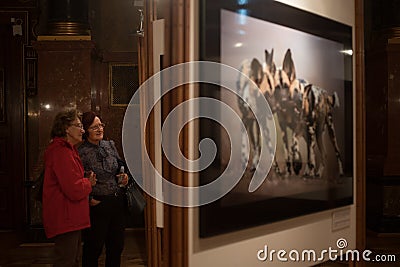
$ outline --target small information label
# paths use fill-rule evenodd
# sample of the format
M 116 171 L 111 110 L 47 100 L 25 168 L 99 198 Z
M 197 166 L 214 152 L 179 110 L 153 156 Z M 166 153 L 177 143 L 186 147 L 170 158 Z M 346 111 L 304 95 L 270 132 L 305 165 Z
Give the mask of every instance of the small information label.
M 336 231 L 347 227 L 350 227 L 350 209 L 345 209 L 347 210 L 343 210 L 337 211 L 332 213 L 332 231 Z
M 144 5 L 144 1 L 142 0 L 135 0 L 134 2 L 134 6 L 137 7 L 143 7 Z

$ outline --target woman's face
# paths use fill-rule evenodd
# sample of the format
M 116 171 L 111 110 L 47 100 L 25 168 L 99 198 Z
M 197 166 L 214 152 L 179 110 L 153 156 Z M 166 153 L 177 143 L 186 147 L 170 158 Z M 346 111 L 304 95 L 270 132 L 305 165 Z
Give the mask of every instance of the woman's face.
M 76 118 L 70 125 L 66 130 L 66 135 L 67 141 L 71 143 L 73 145 L 75 145 L 81 142 L 82 142 L 82 135 L 83 135 L 85 131 L 84 130 L 81 121 L 78 119 L 80 118 Z
M 87 136 L 88 141 L 94 144 L 98 144 L 103 138 L 104 132 L 104 128 L 105 126 L 97 116 L 96 116 L 92 124 L 88 127 L 88 131 Z

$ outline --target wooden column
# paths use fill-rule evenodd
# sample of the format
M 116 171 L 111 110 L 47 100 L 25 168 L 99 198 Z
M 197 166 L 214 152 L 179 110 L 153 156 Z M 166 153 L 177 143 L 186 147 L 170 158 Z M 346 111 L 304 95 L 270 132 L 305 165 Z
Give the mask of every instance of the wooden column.
M 161 6 L 157 8 L 155 0 L 145 1 L 144 12 L 145 16 L 144 25 L 144 37 L 139 39 L 139 61 L 140 83 L 144 82 L 148 78 L 154 73 L 153 56 L 152 22 L 157 19 L 157 10 L 159 10 L 163 19 L 165 19 L 165 33 L 163 67 L 165 68 L 180 63 L 189 61 L 189 51 L 190 1 L 182 0 L 169 0 L 156 2 Z M 188 266 L 188 215 L 187 208 L 175 207 L 168 205 L 164 205 L 164 228 L 158 228 L 156 224 L 156 200 L 147 195 L 146 222 L 146 234 L 148 258 L 147 266 L 184 267 Z M 175 106 L 189 98 L 187 86 L 182 86 L 162 98 L 162 116 L 164 119 Z M 185 186 L 187 182 L 187 174 L 170 164 L 167 158 L 163 157 L 162 166 L 162 176 L 173 183 Z M 150 159 L 154 160 L 155 154 L 154 134 L 160 135 L 154 132 L 154 118 L 151 114 L 146 124 L 148 125 L 145 142 L 149 155 Z M 180 146 L 186 156 L 188 148 L 188 129 L 184 128 L 180 142 Z
M 138 37 L 138 56 L 139 78 L 139 83 L 141 84 L 154 74 L 153 57 L 153 21 L 157 19 L 157 8 L 155 0 L 150 0 L 148 1 L 144 1 L 144 8 L 143 6 L 144 16 L 143 26 L 144 34 L 142 37 Z M 157 217 L 156 210 L 157 202 L 154 198 L 147 194 L 145 194 L 147 205 L 145 211 L 145 225 L 146 237 L 147 259 L 147 267 L 158 267 L 163 266 L 162 259 L 162 228 L 157 228 Z M 155 134 L 160 134 L 154 132 L 154 111 L 146 121 L 147 125 L 144 143 L 148 151 L 148 155 L 153 163 L 155 160 L 155 143 L 154 145 Z M 147 100 L 150 95 L 141 95 L 140 97 L 141 105 L 141 110 L 144 111 L 147 109 Z M 146 166 L 143 170 L 143 177 L 152 177 L 152 174 L 146 172 L 149 170 Z M 155 184 L 150 184 L 149 187 L 153 188 Z M 146 182 L 151 183 L 150 178 Z
M 189 38 L 190 34 L 190 8 L 192 1 L 182 0 L 169 0 L 164 3 L 166 9 L 165 24 L 165 62 L 164 67 L 167 67 L 190 61 L 190 42 Z M 189 265 L 188 255 L 189 251 L 188 246 L 188 209 L 180 207 L 166 205 L 164 211 L 165 211 L 164 246 L 164 266 L 185 267 Z M 164 103 L 163 101 L 163 117 L 165 118 L 172 109 L 189 98 L 189 90 L 188 85 L 184 85 L 177 88 L 167 95 Z M 184 186 L 188 186 L 188 173 L 174 167 L 165 157 L 163 160 L 163 176 L 173 183 Z M 188 139 L 189 141 L 188 126 L 182 130 L 179 146 L 186 157 L 188 157 Z M 180 123 L 178 118 L 177 124 Z
M 366 217 L 365 212 L 366 208 L 366 191 L 365 152 L 365 62 L 364 39 L 364 0 L 355 0 L 355 54 L 355 107 L 355 168 L 356 190 L 356 248 L 360 251 L 364 251 L 366 244 Z M 361 261 L 359 262 L 350 262 L 348 266 L 354 266 L 361 267 L 365 266 L 365 262 Z

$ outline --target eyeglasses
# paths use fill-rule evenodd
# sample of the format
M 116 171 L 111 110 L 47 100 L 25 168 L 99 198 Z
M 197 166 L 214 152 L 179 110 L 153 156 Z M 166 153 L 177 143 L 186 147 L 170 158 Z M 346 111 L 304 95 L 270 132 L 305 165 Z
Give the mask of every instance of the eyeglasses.
M 90 127 L 87 129 L 95 131 L 102 129 L 104 129 L 106 125 L 104 123 L 100 123 L 102 124 L 99 124 L 95 126 Z
M 81 123 L 77 123 L 75 124 L 71 124 L 71 126 L 74 126 L 78 128 L 83 129 L 83 124 Z

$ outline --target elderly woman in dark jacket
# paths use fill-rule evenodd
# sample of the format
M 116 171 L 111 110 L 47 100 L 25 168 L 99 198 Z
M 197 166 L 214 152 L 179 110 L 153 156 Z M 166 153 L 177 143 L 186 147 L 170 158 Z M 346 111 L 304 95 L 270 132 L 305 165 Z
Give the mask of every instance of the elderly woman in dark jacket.
M 92 191 L 90 198 L 90 212 L 91 228 L 84 232 L 84 238 L 82 264 L 83 267 L 94 266 L 98 266 L 98 259 L 101 254 L 104 244 L 106 248 L 106 267 L 120 267 L 121 255 L 124 245 L 124 230 L 125 226 L 123 190 L 120 188 L 128 183 L 128 175 L 124 173 L 120 174 L 120 169 L 118 161 L 120 158 L 113 141 L 103 141 L 105 124 L 103 124 L 100 118 L 93 112 L 85 112 L 82 117 L 83 126 L 85 130 L 84 143 L 78 148 L 84 167 L 85 171 L 93 171 L 96 175 L 97 182 Z
M 43 187 L 43 223 L 46 234 L 48 238 L 54 238 L 55 244 L 55 266 L 79 266 L 79 259 L 81 248 L 81 229 L 90 227 L 88 197 L 95 182 L 95 176 L 92 172 L 87 180 L 84 176 L 84 170 L 75 145 L 81 142 L 84 131 L 76 109 L 57 114 L 54 121 L 51 132 L 52 141 L 47 148 L 45 152 L 45 167 Z

